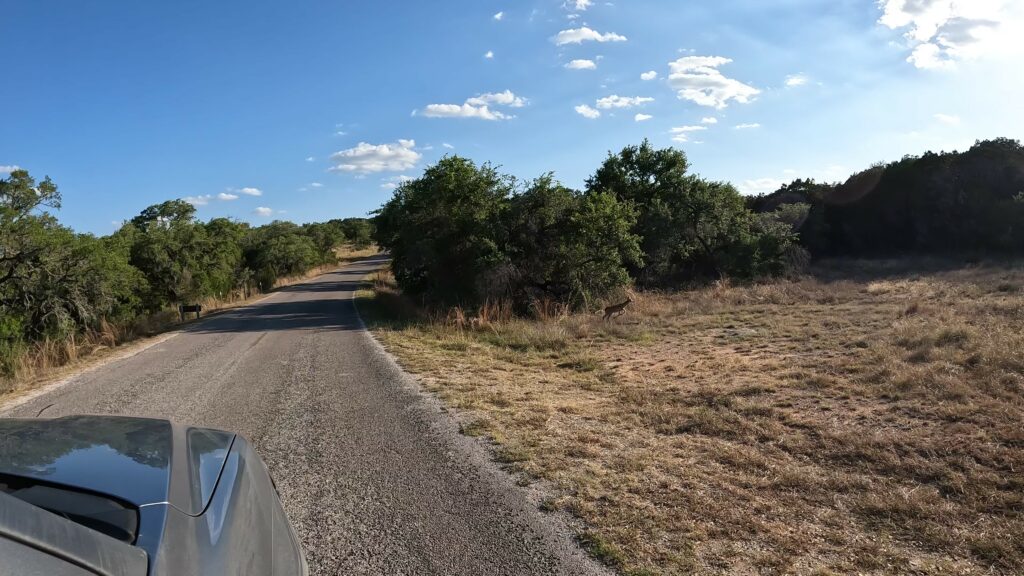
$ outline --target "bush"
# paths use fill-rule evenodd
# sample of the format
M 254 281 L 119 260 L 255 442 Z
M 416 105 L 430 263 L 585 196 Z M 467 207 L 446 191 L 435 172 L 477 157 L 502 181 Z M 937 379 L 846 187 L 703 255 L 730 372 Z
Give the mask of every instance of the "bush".
M 551 299 L 576 307 L 630 282 L 624 265 L 638 259 L 637 239 L 630 233 L 634 218 L 632 210 L 609 194 L 576 192 L 557 183 L 550 174 L 539 178 L 517 193 L 515 179 L 498 173 L 491 165 L 476 166 L 471 160 L 452 156 L 427 169 L 422 177 L 402 184 L 375 217 L 377 243 L 391 251 L 393 272 L 403 291 L 432 303 L 476 307 L 489 300 L 510 299 L 523 312 L 537 299 Z

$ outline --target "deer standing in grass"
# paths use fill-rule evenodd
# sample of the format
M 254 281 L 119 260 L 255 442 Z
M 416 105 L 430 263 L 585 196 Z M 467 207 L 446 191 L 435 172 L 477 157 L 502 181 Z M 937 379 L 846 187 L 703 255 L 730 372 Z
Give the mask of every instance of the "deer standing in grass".
M 605 307 L 604 312 L 603 321 L 608 321 L 624 314 L 625 314 L 625 308 L 633 301 L 628 296 L 625 301 L 621 303 Z

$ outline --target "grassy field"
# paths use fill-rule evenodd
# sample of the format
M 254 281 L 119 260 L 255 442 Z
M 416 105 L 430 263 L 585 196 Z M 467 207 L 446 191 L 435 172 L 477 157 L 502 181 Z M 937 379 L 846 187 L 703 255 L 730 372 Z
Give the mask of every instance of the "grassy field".
M 527 479 L 545 480 L 554 492 L 544 509 L 565 511 L 583 520 L 581 542 L 602 560 L 628 574 L 726 573 L 731 574 L 1024 574 L 1024 269 L 1019 265 L 932 266 L 849 262 L 820 268 L 806 279 L 743 287 L 725 284 L 681 294 L 637 293 L 635 305 L 615 323 L 603 323 L 597 315 L 562 315 L 540 320 L 511 320 L 499 309 L 468 320 L 458 312 L 423 319 L 382 274 L 359 302 L 377 337 L 430 390 L 456 409 L 465 433 L 493 438 L 497 458 Z

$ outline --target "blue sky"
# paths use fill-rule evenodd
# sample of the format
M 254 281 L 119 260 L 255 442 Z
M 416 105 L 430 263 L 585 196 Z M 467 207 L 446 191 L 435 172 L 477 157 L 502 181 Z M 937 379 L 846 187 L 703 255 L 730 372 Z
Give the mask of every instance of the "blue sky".
M 0 60 L 5 80 L 0 91 L 0 172 L 18 166 L 54 178 L 65 197 L 60 219 L 80 231 L 106 233 L 147 206 L 174 197 L 195 201 L 201 217 L 229 216 L 259 224 L 277 218 L 302 222 L 365 214 L 390 197 L 392 186 L 450 152 L 493 163 L 520 178 L 531 178 L 551 170 L 567 185 L 580 187 L 609 151 L 649 138 L 655 145 L 682 147 L 698 174 L 735 183 L 743 192 L 769 191 L 799 175 L 837 181 L 868 164 L 930 149 L 962 149 L 981 137 L 1024 137 L 1024 75 L 1020 71 L 1024 10 L 1013 0 L 721 0 L 714 2 L 671 0 L 482 0 L 361 2 L 341 0 L 307 2 L 0 0 Z

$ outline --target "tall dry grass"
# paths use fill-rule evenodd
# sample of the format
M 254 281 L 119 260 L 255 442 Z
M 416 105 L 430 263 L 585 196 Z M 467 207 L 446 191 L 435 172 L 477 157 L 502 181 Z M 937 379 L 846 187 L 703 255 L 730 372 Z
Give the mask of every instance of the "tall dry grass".
M 719 284 L 681 293 L 638 292 L 628 313 L 616 322 L 602 322 L 599 315 L 549 313 L 540 320 L 481 315 L 489 321 L 473 323 L 463 310 L 442 314 L 405 313 L 413 321 L 373 325 L 378 338 L 430 389 L 455 408 L 466 433 L 493 439 L 498 460 L 531 479 L 545 479 L 556 490 L 544 509 L 566 511 L 586 522 L 580 541 L 604 561 L 628 573 L 689 574 L 1018 574 L 1024 572 L 1024 303 L 1024 269 L 1018 265 L 934 265 L 923 269 L 904 263 L 839 263 L 806 278 L 750 285 Z M 392 303 L 402 301 L 391 282 L 382 281 Z

